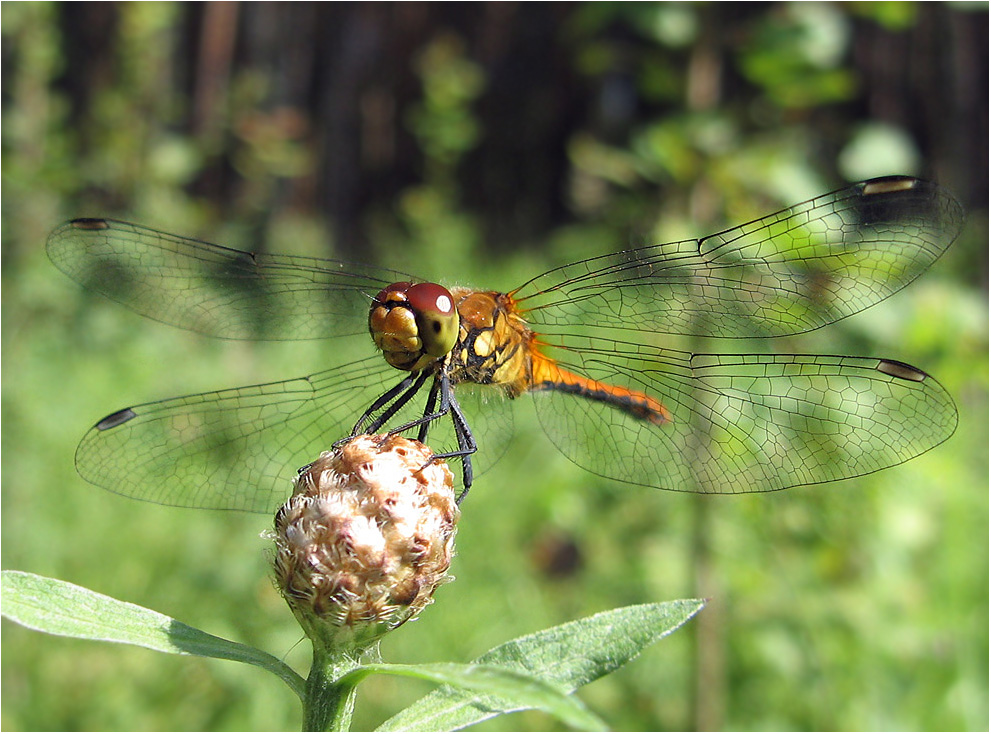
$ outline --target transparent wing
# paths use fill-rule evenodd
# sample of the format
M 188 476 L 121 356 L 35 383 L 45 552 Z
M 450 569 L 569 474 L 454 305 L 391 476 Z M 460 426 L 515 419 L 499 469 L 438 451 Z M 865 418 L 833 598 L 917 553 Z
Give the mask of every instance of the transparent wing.
M 166 505 L 197 508 L 273 512 L 291 493 L 296 470 L 349 434 L 355 422 L 374 400 L 404 377 L 377 355 L 342 366 L 296 379 L 179 397 L 130 407 L 108 415 L 87 432 L 76 450 L 76 466 L 81 476 L 93 484 L 125 496 Z M 457 392 L 468 411 L 479 419 L 471 424 L 482 446 L 474 458 L 477 477 L 505 452 L 513 428 L 507 400 L 494 389 L 471 385 Z M 437 453 L 458 448 L 449 419 L 442 418 L 432 424 L 428 441 Z M 407 423 L 423 414 L 426 390 L 390 421 L 386 429 Z M 452 466 L 452 471 L 460 481 L 460 469 Z M 416 429 L 407 434 L 416 438 Z
M 79 283 L 151 319 L 207 335 L 224 338 L 292 340 L 318 338 L 367 332 L 366 320 L 369 301 L 386 284 L 411 278 L 401 273 L 365 265 L 323 259 L 244 252 L 112 219 L 80 219 L 65 223 L 51 234 L 46 245 L 49 257 L 60 270 Z
M 650 394 L 672 412 L 672 422 L 651 426 L 610 406 L 555 392 L 533 394 L 546 431 L 569 458 L 595 473 L 623 481 L 677 490 L 731 492 L 775 489 L 860 475 L 905 461 L 945 440 L 957 424 L 955 407 L 941 386 L 922 372 L 893 361 L 823 356 L 694 355 L 574 333 L 586 327 L 723 336 L 799 333 L 861 310 L 899 290 L 925 270 L 954 239 L 964 217 L 958 203 L 938 186 L 901 177 L 860 183 L 702 240 L 651 247 L 576 263 L 539 276 L 513 294 L 551 356 L 576 373 Z M 179 506 L 270 511 L 287 495 L 296 469 L 342 438 L 369 405 L 402 377 L 377 355 L 303 378 L 139 405 L 108 416 L 87 433 L 77 451 L 77 467 L 84 478 L 119 494 Z M 398 272 L 328 260 L 245 253 L 121 222 L 103 219 L 70 221 L 51 234 L 47 248 L 54 263 L 72 278 L 152 319 L 218 337 L 298 339 L 364 333 L 368 298 L 388 283 L 410 278 Z M 481 449 L 476 464 L 482 469 L 503 450 L 512 432 L 505 398 L 481 386 L 458 386 Z M 431 425 L 431 443 L 438 452 L 457 445 L 445 420 Z M 394 427 L 419 417 L 424 407 L 414 400 L 389 423 Z
M 859 183 L 706 238 L 636 249 L 574 263 L 535 277 L 512 294 L 520 310 L 537 331 L 553 331 L 582 324 L 590 327 L 715 337 L 772 336 L 810 331 L 870 307 L 907 285 L 927 269 L 958 235 L 964 217 L 961 205 L 948 192 L 929 182 L 902 176 Z
M 116 412 L 100 421 L 84 437 L 76 450 L 76 468 L 85 480 L 119 494 L 162 504 L 189 507 L 272 512 L 289 496 L 297 468 L 315 459 L 338 440 L 347 436 L 362 410 L 402 376 L 379 357 L 372 357 L 302 378 L 181 397 L 139 405 Z
M 920 370 L 891 360 L 821 355 L 727 355 L 693 354 L 593 338 L 563 337 L 547 352 L 571 370 L 605 382 L 644 392 L 665 404 L 673 420 L 657 426 L 634 418 L 612 406 L 553 391 L 532 394 L 543 426 L 555 445 L 574 463 L 601 476 L 626 482 L 671 490 L 707 493 L 738 493 L 775 490 L 865 475 L 907 461 L 946 440 L 954 432 L 958 417 L 952 400 L 940 384 Z

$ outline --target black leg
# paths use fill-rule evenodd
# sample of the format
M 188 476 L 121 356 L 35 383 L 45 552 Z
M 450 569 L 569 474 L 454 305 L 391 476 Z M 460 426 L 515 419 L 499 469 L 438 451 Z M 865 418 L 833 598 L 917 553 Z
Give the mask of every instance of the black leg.
M 361 433 L 372 433 L 376 432 L 417 394 L 429 376 L 430 372 L 422 371 L 406 378 L 396 386 L 375 401 L 356 424 L 351 435 Z M 393 401 L 385 411 L 363 428 L 362 424 L 370 418 L 373 413 L 391 401 Z
M 430 423 L 446 415 L 451 416 L 459 450 L 434 455 L 433 459 L 462 458 L 464 488 L 457 499 L 458 504 L 465 497 L 473 482 L 473 469 L 471 457 L 477 450 L 477 444 L 462 410 L 456 398 L 449 378 L 444 369 L 439 369 L 436 373 L 426 370 L 408 376 L 373 402 L 356 423 L 352 432 L 352 437 L 361 433 L 376 433 L 419 392 L 428 378 L 433 374 L 434 380 L 429 392 L 423 413 L 419 418 L 388 430 L 390 435 L 401 434 L 413 428 L 419 427 L 417 439 L 422 443 L 426 444 Z M 389 406 L 374 419 L 374 414 L 385 406 Z
M 460 457 L 462 460 L 464 488 L 457 498 L 459 504 L 466 495 L 473 482 L 473 469 L 471 455 L 477 451 L 477 444 L 462 410 L 455 396 L 449 379 L 446 374 L 442 373 L 439 379 L 441 400 L 440 413 L 450 413 L 458 443 L 458 451 L 435 455 L 435 458 L 449 458 Z
M 440 388 L 441 380 L 435 379 L 432 384 L 424 410 L 424 416 L 428 416 L 434 413 L 438 395 Z M 417 440 L 425 444 L 427 440 L 427 435 L 431 421 L 426 421 L 421 424 Z M 441 411 L 438 415 L 443 415 Z

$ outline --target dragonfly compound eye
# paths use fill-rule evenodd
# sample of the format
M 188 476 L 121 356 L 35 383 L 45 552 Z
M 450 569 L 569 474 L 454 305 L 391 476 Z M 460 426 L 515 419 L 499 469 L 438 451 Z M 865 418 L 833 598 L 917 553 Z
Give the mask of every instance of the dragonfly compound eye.
M 422 283 L 411 286 L 407 291 L 407 297 L 416 319 L 424 352 L 438 358 L 445 356 L 452 350 L 457 340 L 460 325 L 459 318 L 452 294 L 445 287 L 432 283 Z
M 419 371 L 452 350 L 457 339 L 459 328 L 459 319 L 453 297 L 447 289 L 435 284 L 399 282 L 386 287 L 374 299 L 369 315 L 369 328 L 373 339 L 389 364 L 402 370 Z

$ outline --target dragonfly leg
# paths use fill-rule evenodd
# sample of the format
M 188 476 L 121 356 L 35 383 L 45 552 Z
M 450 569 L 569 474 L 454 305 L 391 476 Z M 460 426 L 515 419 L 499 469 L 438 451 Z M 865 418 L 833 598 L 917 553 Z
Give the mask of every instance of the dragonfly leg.
M 388 430 L 389 435 L 401 434 L 411 429 L 420 427 L 417 440 L 425 443 L 427 429 L 431 423 L 449 412 L 451 408 L 442 406 L 439 410 L 432 410 L 436 402 L 436 396 L 440 388 L 437 385 L 435 380 L 435 384 L 431 389 L 424 413 L 418 418 L 412 420 Z M 380 430 L 387 420 L 393 416 L 397 410 L 405 405 L 421 387 L 426 377 L 417 379 L 416 384 L 382 415 L 366 428 L 368 432 Z
M 458 503 L 465 496 L 473 481 L 473 471 L 471 455 L 477 451 L 477 444 L 462 410 L 454 394 L 449 375 L 442 369 L 437 372 L 421 417 L 389 430 L 389 435 L 400 434 L 419 426 L 418 439 L 421 443 L 426 443 L 429 427 L 432 422 L 446 415 L 451 415 L 458 446 L 456 451 L 435 454 L 430 460 L 454 458 L 462 458 L 462 464 L 464 488 L 458 498 Z M 411 397 L 422 384 L 422 379 L 417 379 L 417 385 L 402 396 L 403 403 Z M 390 417 L 395 411 L 390 410 L 384 419 Z M 381 427 L 381 419 L 373 425 Z M 438 396 L 441 401 L 437 407 Z
M 442 410 L 435 413 L 435 408 L 442 381 L 435 379 L 431 387 L 424 410 L 424 416 L 428 416 L 435 415 L 437 418 L 444 414 Z M 417 438 L 418 441 L 425 444 L 427 440 L 427 435 L 432 419 L 421 423 Z
M 352 437 L 361 433 L 375 433 L 419 392 L 429 375 L 427 371 L 409 375 L 394 387 L 375 400 L 356 423 L 352 431 Z M 374 413 L 386 405 L 390 406 L 383 413 L 373 420 L 370 419 Z
M 477 451 L 477 443 L 459 405 L 452 395 L 451 414 L 459 444 L 460 453 L 462 457 L 463 477 L 464 488 L 455 501 L 460 504 L 469 491 L 473 481 L 473 467 L 471 455 Z
M 444 459 L 458 457 L 462 458 L 463 480 L 464 488 L 455 501 L 460 504 L 471 487 L 473 480 L 473 469 L 471 457 L 477 450 L 477 444 L 462 410 L 455 396 L 447 374 L 442 372 L 438 381 L 441 401 L 439 414 L 450 413 L 458 443 L 458 451 L 434 455 L 433 459 Z

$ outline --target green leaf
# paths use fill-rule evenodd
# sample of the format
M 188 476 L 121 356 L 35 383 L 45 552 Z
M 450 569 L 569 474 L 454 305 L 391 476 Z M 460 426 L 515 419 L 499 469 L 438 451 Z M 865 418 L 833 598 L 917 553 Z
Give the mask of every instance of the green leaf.
M 533 634 L 499 645 L 475 660 L 476 664 L 519 672 L 539 679 L 563 692 L 570 692 L 617 669 L 634 658 L 649 645 L 681 626 L 704 606 L 704 600 L 681 600 L 663 603 L 632 606 L 608 611 Z M 423 731 L 444 731 L 460 729 L 501 714 L 531 708 L 498 695 L 481 694 L 475 691 L 445 689 L 431 693 L 382 724 L 378 731 L 418 730 Z
M 4 570 L 0 576 L 0 590 L 3 602 L 2 615 L 28 628 L 55 635 L 137 645 L 161 652 L 218 658 L 257 665 L 282 678 L 302 698 L 305 687 L 304 680 L 282 661 L 258 649 L 211 635 L 157 612 L 109 597 L 70 583 L 21 571 Z
M 538 709 L 554 716 L 572 728 L 595 731 L 606 729 L 604 722 L 588 711 L 578 699 L 568 696 L 569 692 L 530 674 L 509 668 L 474 664 L 437 663 L 436 664 L 410 665 L 373 664 L 363 666 L 350 676 L 362 677 L 371 673 L 380 673 L 419 678 L 447 685 L 469 693 L 474 698 L 498 698 L 513 710 Z

